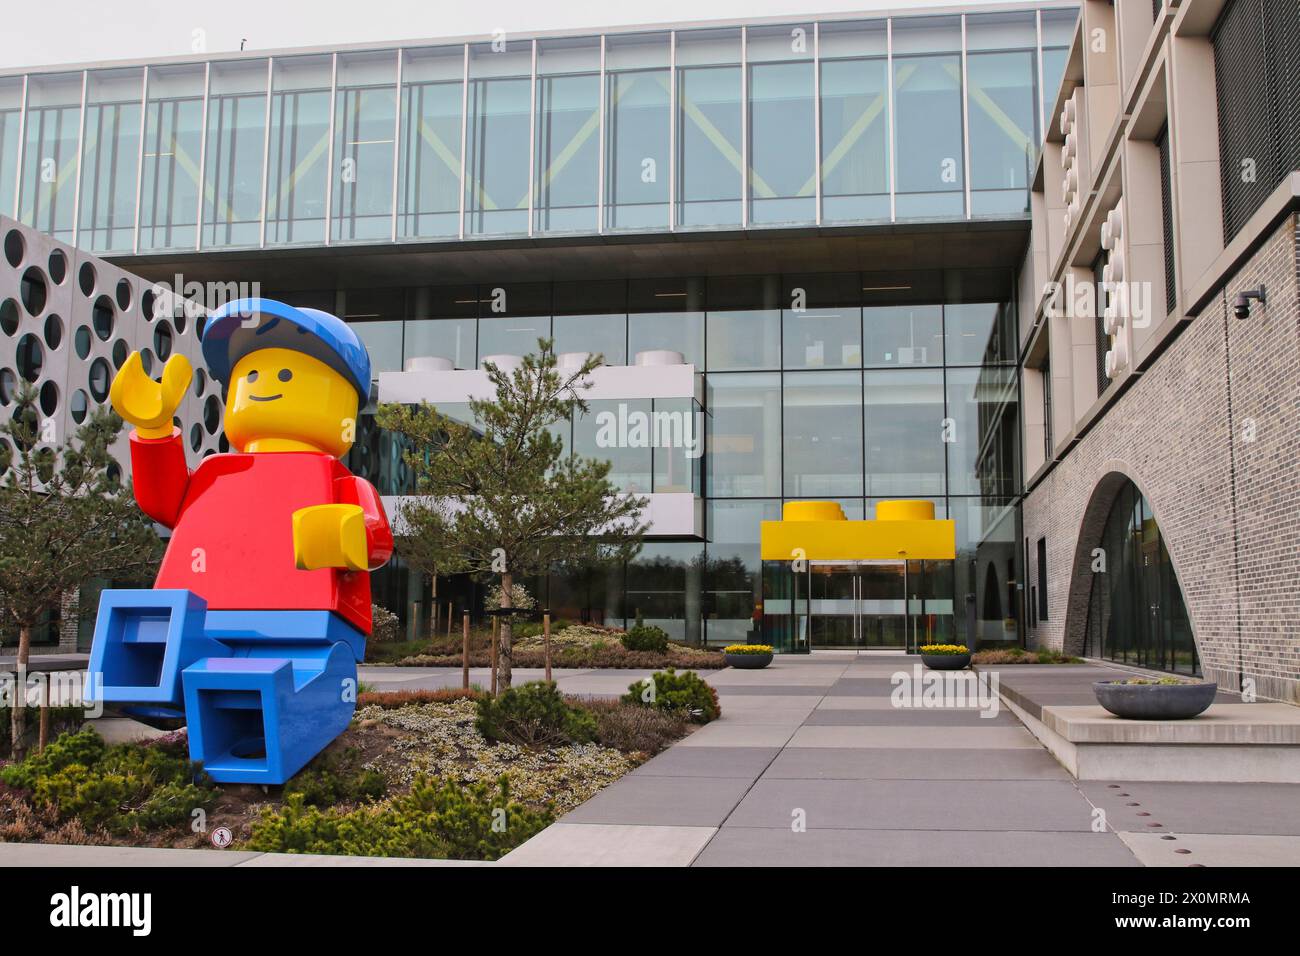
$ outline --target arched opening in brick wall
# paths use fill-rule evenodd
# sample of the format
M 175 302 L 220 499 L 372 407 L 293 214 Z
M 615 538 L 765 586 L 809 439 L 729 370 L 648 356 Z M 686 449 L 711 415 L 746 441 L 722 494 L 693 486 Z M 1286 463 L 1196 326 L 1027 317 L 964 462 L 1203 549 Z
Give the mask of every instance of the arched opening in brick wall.
M 1151 503 L 1134 481 L 1121 471 L 1110 471 L 1099 481 L 1085 510 L 1073 564 L 1065 630 L 1065 652 L 1180 673 L 1200 674 L 1200 661 L 1191 624 L 1175 569 Z

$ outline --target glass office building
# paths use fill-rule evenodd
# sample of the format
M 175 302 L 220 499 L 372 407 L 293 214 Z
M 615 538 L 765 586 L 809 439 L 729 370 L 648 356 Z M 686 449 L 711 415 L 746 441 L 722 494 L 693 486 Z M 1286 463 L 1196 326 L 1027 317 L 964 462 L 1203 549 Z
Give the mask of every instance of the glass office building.
M 259 282 L 262 294 L 335 312 L 357 326 L 379 375 L 432 355 L 472 370 L 488 355 L 523 354 L 550 337 L 557 352 L 600 351 L 609 365 L 631 365 L 655 349 L 678 353 L 698 377 L 705 450 L 698 461 L 671 461 L 659 450 L 617 450 L 613 478 L 625 491 L 691 493 L 702 518 L 691 532 L 654 535 L 628 566 L 585 569 L 533 583 L 561 617 L 621 624 L 639 614 L 685 640 L 716 645 L 754 637 L 762 604 L 758 527 L 793 499 L 836 500 L 849 518 L 870 517 L 880 499 L 926 498 L 957 525 L 958 561 L 934 588 L 949 598 L 958 639 L 1020 640 L 1023 620 L 1016 289 L 1028 228 L 1031 181 L 1078 15 L 1070 3 L 1014 4 L 901 16 L 817 18 L 249 54 L 0 74 L 0 211 L 154 280 Z M 462 585 L 443 581 L 437 594 L 397 564 L 376 577 L 376 598 L 422 630 Z M 396 443 L 367 422 L 348 463 L 393 495 L 407 490 Z M 566 426 L 575 454 L 614 454 L 591 443 L 589 422 Z

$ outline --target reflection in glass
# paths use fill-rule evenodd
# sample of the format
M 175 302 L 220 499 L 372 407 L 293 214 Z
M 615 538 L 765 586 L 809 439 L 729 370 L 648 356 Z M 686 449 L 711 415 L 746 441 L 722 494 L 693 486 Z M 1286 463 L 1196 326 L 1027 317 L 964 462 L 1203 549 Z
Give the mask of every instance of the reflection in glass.
M 204 67 L 152 67 L 149 73 L 145 125 L 145 140 L 141 183 L 140 244 L 141 251 L 195 247 L 198 241 L 197 226 L 199 191 L 198 181 L 202 138 L 203 99 L 205 72 Z
M 538 41 L 538 59 L 536 137 L 536 228 L 541 231 L 596 231 L 599 172 L 599 40 L 577 39 Z
M 739 62 L 739 30 L 687 32 L 678 36 L 677 62 L 678 66 L 678 222 L 686 227 L 737 224 L 741 223 L 742 164 L 742 75 L 739 66 L 725 65 Z
M 211 64 L 204 180 L 203 246 L 257 246 L 260 242 L 260 223 L 262 207 L 262 179 L 266 144 L 265 133 L 267 64 L 264 60 Z
M 1036 159 L 1037 126 L 1033 76 L 1034 58 L 1032 51 L 996 53 L 973 53 L 968 56 L 972 215 L 1020 214 L 1028 212 L 1029 194 L 1028 185 Z
M 954 368 L 947 371 L 947 415 L 952 421 L 952 441 L 947 443 L 948 454 L 949 494 L 1011 495 L 1018 491 L 1018 402 L 1015 368 L 986 367 L 982 368 Z
M 466 191 L 466 232 L 473 234 L 527 233 L 528 229 L 531 77 L 531 46 L 526 40 L 499 43 L 501 52 L 493 52 L 493 44 L 477 44 L 470 47 L 469 121 L 467 135 Z
M 956 622 L 959 640 L 971 647 L 1018 639 L 1019 595 L 1017 587 L 1020 582 L 1017 513 L 1013 498 L 949 498 L 951 516 L 954 520 L 957 540 L 956 589 L 958 601 Z
M 813 497 L 860 496 L 863 492 L 862 380 L 860 372 L 785 372 L 783 399 L 784 493 L 786 497 Z
M 521 356 L 537 353 L 539 349 L 538 340 L 551 338 L 551 320 L 549 316 L 486 317 L 479 321 L 479 362 L 492 355 L 506 355 Z
M 842 307 L 833 309 L 789 310 L 783 311 L 784 368 L 860 367 L 862 363 L 861 332 L 861 309 L 854 307 Z
M 944 306 L 945 344 L 948 365 L 998 364 L 1015 362 L 1013 324 L 1011 303 L 955 303 Z
M 19 217 L 24 223 L 65 242 L 72 241 L 76 181 L 78 165 L 77 154 L 79 117 L 82 87 L 82 73 L 48 76 L 29 77 L 28 104 L 25 130 Z
M 704 315 L 699 312 L 674 312 L 670 313 L 634 313 L 629 315 L 628 346 L 629 357 L 633 363 L 638 352 L 650 350 L 670 350 L 682 353 L 686 363 L 695 365 L 697 369 L 703 368 L 704 338 Z
M 553 318 L 554 350 L 557 355 L 567 352 L 578 352 L 601 353 L 606 365 L 627 365 L 627 315 L 612 315 L 558 315 Z
M 863 308 L 863 325 L 865 344 L 865 362 L 866 366 L 919 366 L 942 365 L 943 359 L 942 307 L 938 305 L 905 305 L 901 306 L 872 306 Z
M 392 230 L 394 139 L 396 116 L 396 51 L 338 54 L 334 122 L 334 162 L 332 194 L 332 238 L 346 241 L 390 239 Z
M 670 75 L 668 68 L 668 37 L 665 33 L 621 37 L 609 36 L 606 42 L 606 126 L 607 130 L 606 225 L 612 229 L 643 228 L 666 228 L 669 224 L 669 145 L 671 132 Z
M 755 223 L 810 222 L 816 219 L 816 172 L 813 62 L 809 59 L 799 62 L 755 63 L 749 67 L 751 221 Z M 785 44 L 790 42 L 788 29 L 782 28 Z
M 766 520 L 779 520 L 781 511 L 779 499 L 710 502 L 707 516 L 709 541 L 704 583 L 704 603 L 706 623 L 706 640 L 710 646 L 720 647 L 735 643 L 757 643 L 761 642 L 762 604 L 759 541 L 760 522 Z
M 379 320 L 348 323 L 357 333 L 370 355 L 372 376 L 377 376 L 380 371 L 399 371 L 402 367 L 403 343 L 403 322 L 399 320 Z
M 896 214 L 898 219 L 962 217 L 965 211 L 961 89 L 960 24 L 959 18 L 919 18 L 895 19 L 893 26 L 894 56 L 893 60 L 894 110 L 896 133 L 895 149 L 897 176 Z
M 271 106 L 266 238 L 267 243 L 323 242 L 325 237 L 325 199 L 329 142 L 331 59 L 328 55 L 280 58 L 274 61 Z
M 14 191 L 20 147 L 19 136 L 23 91 L 23 77 L 18 77 L 0 78 L 0 214 L 11 215 L 15 214 Z
M 403 51 L 401 141 L 399 176 L 399 236 L 437 237 L 458 235 L 459 231 L 463 51 L 457 48 Z
M 138 68 L 90 72 L 87 81 L 78 245 L 96 252 L 132 250 L 140 145 L 140 120 L 143 91 L 143 71 Z
M 944 407 L 943 372 L 939 370 L 890 369 L 865 373 L 865 398 L 867 495 L 881 497 L 923 497 L 943 494 L 945 465 L 943 430 Z
M 476 320 L 471 318 L 420 318 L 406 322 L 404 354 L 405 359 L 420 357 L 441 357 L 450 360 L 456 369 L 471 369 L 476 367 Z
M 774 309 L 708 312 L 707 317 L 708 370 L 774 369 L 780 366 L 780 311 Z
M 778 374 L 710 374 L 707 379 L 708 435 L 708 497 L 749 497 L 779 495 L 781 491 L 781 382 Z
M 626 615 L 628 624 L 637 620 L 665 629 L 671 639 L 699 645 L 701 617 L 700 599 L 703 556 L 703 544 L 691 542 L 673 542 L 646 544 L 635 560 L 627 563 Z
M 572 432 L 572 453 L 579 458 L 609 461 L 612 467 L 607 478 L 623 492 L 646 494 L 654 491 L 652 452 L 647 431 L 644 441 L 626 440 L 634 436 L 630 428 L 611 427 L 609 423 L 630 423 L 633 415 L 649 422 L 652 409 L 651 400 L 609 400 L 588 400 L 588 411 L 575 413 Z

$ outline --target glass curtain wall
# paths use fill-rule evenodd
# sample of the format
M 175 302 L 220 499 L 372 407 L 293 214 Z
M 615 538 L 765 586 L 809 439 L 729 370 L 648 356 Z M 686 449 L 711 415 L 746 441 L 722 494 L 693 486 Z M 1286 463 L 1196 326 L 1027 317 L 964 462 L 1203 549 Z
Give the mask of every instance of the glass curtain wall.
M 896 189 L 895 210 L 897 219 L 963 218 L 965 211 L 965 170 L 962 97 L 961 17 L 935 17 L 897 18 L 892 23 L 892 77 L 894 96 Z
M 333 79 L 332 56 L 279 57 L 273 61 L 268 157 L 268 178 L 265 240 L 268 245 L 283 244 L 321 243 L 325 241 L 331 90 Z
M 971 167 L 971 216 L 1028 214 L 1028 188 L 1037 158 L 1037 145 L 1040 141 L 1036 73 L 1037 22 L 1034 12 L 974 15 L 967 17 L 967 107 L 969 122 L 968 143 Z
M 823 220 L 828 222 L 887 220 L 891 219 L 891 160 L 889 145 L 890 108 L 889 97 L 887 22 L 878 21 L 823 24 L 819 30 L 820 67 L 821 157 Z
M 256 246 L 260 244 L 265 161 L 267 145 L 266 130 L 268 65 L 266 60 L 212 63 L 210 70 L 210 90 L 208 99 L 203 189 L 202 245 L 206 248 Z
M 612 229 L 667 229 L 670 223 L 670 158 L 672 133 L 670 51 L 670 33 L 611 36 L 606 39 L 606 78 L 605 82 L 606 138 L 605 228 Z
M 470 46 L 465 188 L 466 234 L 483 235 L 527 234 L 528 230 L 531 122 L 532 44 L 529 40 L 501 39 Z
M 78 172 L 78 149 L 83 83 L 83 73 L 29 77 L 23 149 L 19 218 L 24 223 L 65 242 L 73 241 L 75 196 Z
M 598 228 L 597 212 L 599 191 L 601 106 L 599 37 L 537 41 L 537 58 L 535 159 L 535 230 L 539 232 L 595 232 Z
M 84 139 L 82 150 L 81 181 L 77 245 L 98 253 L 132 250 L 134 239 L 136 196 L 140 171 L 141 113 L 144 91 L 144 72 L 142 68 L 87 73 Z
M 391 240 L 393 224 L 394 168 L 397 102 L 397 51 L 381 51 L 372 53 L 342 53 L 338 55 L 334 102 L 333 162 L 331 195 L 332 241 Z
M 203 128 L 204 90 L 206 82 L 206 68 L 202 66 L 151 67 L 148 75 L 143 162 L 141 177 L 139 246 L 142 252 L 197 247 Z
M 15 191 L 20 149 L 19 137 L 23 100 L 24 79 L 20 76 L 0 78 L 0 214 L 14 216 L 17 212 L 15 205 Z
M 816 217 L 817 164 L 815 118 L 816 109 L 814 52 L 815 30 L 811 23 L 754 28 L 747 29 L 746 48 L 749 102 L 749 221 L 754 224 L 815 221 Z
M 1041 11 L 1041 101 L 1044 124 L 1055 122 L 1053 107 L 1063 79 L 1070 45 L 1078 20 L 1078 12 L 1072 8 Z
M 403 50 L 399 173 L 398 237 L 454 237 L 459 234 L 460 224 L 464 50 L 460 47 Z
M 737 29 L 679 32 L 676 47 L 677 83 L 677 223 L 691 228 L 742 224 L 744 78 L 741 68 L 741 31 Z

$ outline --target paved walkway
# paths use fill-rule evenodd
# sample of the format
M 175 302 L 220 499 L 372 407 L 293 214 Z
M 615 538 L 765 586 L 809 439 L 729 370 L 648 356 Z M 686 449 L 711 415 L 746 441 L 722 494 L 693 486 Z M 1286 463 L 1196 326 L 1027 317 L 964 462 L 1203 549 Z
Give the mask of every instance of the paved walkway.
M 505 865 L 1040 865 L 1097 866 L 1300 863 L 1300 786 L 1257 784 L 1084 784 L 1075 781 L 1005 707 L 985 718 L 978 707 L 904 708 L 892 706 L 892 674 L 912 671 L 916 658 L 873 653 L 779 657 L 764 671 L 727 670 L 708 677 L 720 694 L 723 716 L 626 776 L 504 858 Z

